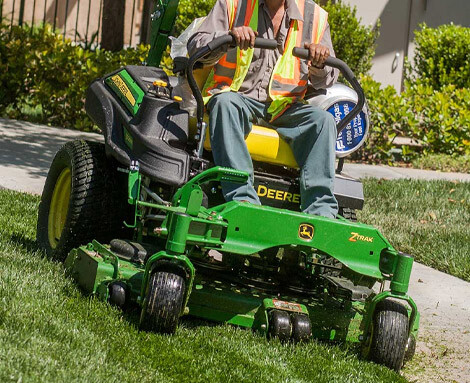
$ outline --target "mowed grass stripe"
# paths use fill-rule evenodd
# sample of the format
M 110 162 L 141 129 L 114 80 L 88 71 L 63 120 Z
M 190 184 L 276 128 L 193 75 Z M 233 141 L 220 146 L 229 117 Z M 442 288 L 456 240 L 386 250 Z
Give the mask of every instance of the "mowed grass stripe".
M 405 382 L 403 378 L 383 367 L 358 359 L 355 353 L 344 348 L 312 342 L 295 346 L 283 345 L 276 341 L 268 341 L 246 330 L 189 319 L 185 319 L 174 337 L 138 331 L 136 313 L 125 314 L 103 302 L 82 295 L 71 280 L 66 277 L 62 265 L 48 259 L 35 247 L 35 227 L 39 197 L 1 190 L 0 198 L 0 382 L 7 382 L 251 382 Z
M 379 229 L 396 249 L 413 255 L 417 261 L 465 280 L 470 281 L 470 183 L 466 183 L 439 181 L 399 180 L 391 181 L 369 179 L 364 181 L 365 193 L 365 206 L 363 211 L 358 212 L 358 220 L 373 225 Z

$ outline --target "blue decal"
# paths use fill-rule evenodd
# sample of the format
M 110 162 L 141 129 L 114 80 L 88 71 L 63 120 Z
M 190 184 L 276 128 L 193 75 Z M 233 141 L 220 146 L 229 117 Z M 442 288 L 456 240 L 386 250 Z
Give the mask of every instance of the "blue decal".
M 341 132 L 337 137 L 336 146 L 336 152 L 339 154 L 351 151 L 360 147 L 362 141 L 366 133 L 366 128 L 367 121 L 364 113 L 362 110 L 361 113 L 354 118 Z M 332 105 L 328 110 L 334 117 L 337 125 L 355 106 L 355 103 L 348 101 L 341 101 Z

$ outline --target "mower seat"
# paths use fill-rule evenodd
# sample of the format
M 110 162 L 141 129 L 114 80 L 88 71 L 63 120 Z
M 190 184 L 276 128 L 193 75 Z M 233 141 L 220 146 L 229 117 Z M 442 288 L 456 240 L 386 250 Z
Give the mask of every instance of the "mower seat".
M 291 168 L 298 168 L 298 165 L 290 147 L 279 135 L 276 130 L 256 125 L 252 125 L 252 130 L 245 140 L 249 152 L 253 160 L 266 163 L 284 166 Z M 211 150 L 209 131 L 207 131 L 204 146 L 205 150 Z
M 245 139 L 248 150 L 253 160 L 271 164 L 285 166 L 291 168 L 299 168 L 290 146 L 279 136 L 276 130 L 254 124 L 250 133 Z M 194 70 L 195 80 L 201 89 L 210 71 L 210 67 Z M 207 150 L 211 150 L 209 133 L 209 129 L 207 129 L 204 147 Z M 205 120 L 208 124 L 208 116 L 206 113 Z M 195 119 L 192 125 L 195 126 Z M 189 130 L 194 132 L 194 128 Z

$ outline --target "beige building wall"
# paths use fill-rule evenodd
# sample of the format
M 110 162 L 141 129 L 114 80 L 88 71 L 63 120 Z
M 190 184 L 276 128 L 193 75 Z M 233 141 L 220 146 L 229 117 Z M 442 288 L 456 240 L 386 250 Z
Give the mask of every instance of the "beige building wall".
M 408 56 L 411 60 L 414 52 L 414 32 L 424 21 L 429 27 L 434 27 L 451 22 L 468 27 L 470 26 L 470 0 L 344 0 L 344 2 L 357 7 L 357 13 L 364 25 L 376 25 L 380 18 L 380 36 L 377 42 L 376 54 L 373 60 L 372 76 L 378 81 L 386 85 L 393 85 L 399 92 L 402 86 L 404 57 Z M 332 28 L 334 34 L 334 25 Z
M 56 28 L 66 35 L 66 37 L 72 40 L 85 40 L 85 36 L 90 41 L 94 33 L 96 33 L 100 24 L 100 7 L 102 4 L 102 0 L 25 0 L 24 13 L 23 22 L 30 24 L 34 21 L 35 24 L 45 21 L 54 25 L 54 16 L 56 13 Z M 134 45 L 138 44 L 140 40 L 140 31 L 142 20 L 142 15 L 144 0 L 126 0 L 124 42 L 125 46 Z M 15 25 L 19 20 L 21 0 L 4 0 L 2 14 L 4 19 L 11 20 L 12 14 Z M 78 35 L 74 36 L 77 29 Z

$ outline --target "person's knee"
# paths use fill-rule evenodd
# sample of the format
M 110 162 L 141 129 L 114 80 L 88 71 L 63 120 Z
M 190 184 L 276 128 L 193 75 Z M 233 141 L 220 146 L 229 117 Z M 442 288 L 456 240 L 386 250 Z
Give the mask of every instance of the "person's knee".
M 318 110 L 315 116 L 315 121 L 321 125 L 328 126 L 328 127 L 335 126 L 335 120 L 332 114 L 327 111 L 323 110 Z
M 333 136 L 336 137 L 337 133 L 336 127 L 336 123 L 335 119 L 332 114 L 327 111 L 322 110 L 318 113 L 317 117 L 316 122 L 320 128 L 324 133 L 328 133 Z
M 332 114 L 327 111 L 315 108 L 313 112 L 308 116 L 308 120 L 306 121 L 304 126 L 306 127 L 306 133 L 312 131 L 316 133 L 316 135 L 322 135 L 328 132 L 328 133 L 336 135 L 336 123 L 334 118 Z
M 211 110 L 215 108 L 226 108 L 235 107 L 240 105 L 240 97 L 237 93 L 229 91 L 230 92 L 225 92 L 219 93 L 211 97 L 209 101 L 209 110 Z

